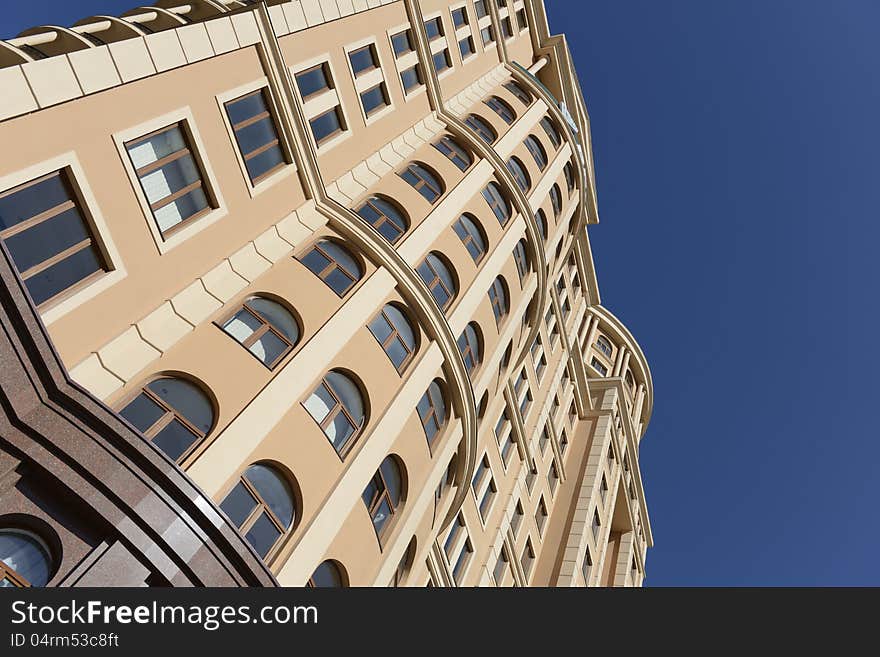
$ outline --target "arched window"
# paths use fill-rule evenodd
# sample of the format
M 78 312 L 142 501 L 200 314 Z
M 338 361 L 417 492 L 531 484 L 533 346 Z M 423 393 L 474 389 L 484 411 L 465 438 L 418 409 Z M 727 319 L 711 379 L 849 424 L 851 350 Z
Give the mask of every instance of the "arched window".
M 0 533 L 0 588 L 11 587 L 42 587 L 47 584 L 52 574 L 53 564 L 49 549 L 41 539 L 31 532 L 16 528 L 1 528 Z
M 416 552 L 417 544 L 416 536 L 413 536 L 397 566 L 388 587 L 401 587 L 407 575 L 410 571 L 412 567 Z
M 435 379 L 429 386 L 416 407 L 424 429 L 429 447 L 431 447 L 436 437 L 441 431 L 447 420 L 447 408 L 444 397 L 441 379 Z
M 553 121 L 548 117 L 546 116 L 539 122 L 548 136 L 554 147 L 558 149 L 562 142 L 560 134 Z
M 521 284 L 529 272 L 530 270 L 530 264 L 525 239 L 521 239 L 514 248 L 513 254 Z
M 398 510 L 403 494 L 403 480 L 401 471 L 396 458 L 392 456 L 387 456 L 363 492 L 362 498 L 371 517 L 377 536 L 381 542 L 386 529 L 389 525 L 389 521 Z
M 546 168 L 548 161 L 547 155 L 543 147 L 537 138 L 533 135 L 528 135 L 524 141 L 526 147 L 529 151 L 534 159 L 540 171 L 542 171 Z
M 363 275 L 362 268 L 349 251 L 335 242 L 327 240 L 321 240 L 313 246 L 311 250 L 299 259 L 303 264 L 320 278 L 341 298 L 348 292 Z
M 356 436 L 360 434 L 365 424 L 364 400 L 357 384 L 348 376 L 337 370 L 330 370 L 322 379 L 320 383 L 303 405 L 312 417 L 319 425 L 338 454 L 344 456 Z
M 546 216 L 543 209 L 539 209 L 535 215 L 535 220 L 538 226 L 541 239 L 545 241 L 547 240 L 548 233 Z
M 469 152 L 460 145 L 454 138 L 449 135 L 444 135 L 439 141 L 434 144 L 435 148 L 442 153 L 462 171 L 467 171 L 473 160 Z
M 496 321 L 498 326 L 509 311 L 509 297 L 506 284 L 502 277 L 498 276 L 493 282 L 488 292 L 490 302 Z
M 574 176 L 573 167 L 570 161 L 565 164 L 564 169 L 564 174 L 567 186 L 567 190 L 569 194 L 574 190 L 575 185 L 575 181 Z
M 492 96 L 483 102 L 497 113 L 507 124 L 512 124 L 516 117 L 515 113 L 508 103 L 497 96 Z
M 222 324 L 222 329 L 261 361 L 271 370 L 292 350 L 299 340 L 300 334 L 299 324 L 292 314 L 279 303 L 263 297 L 252 297 L 243 303 L 241 307 Z
M 422 279 L 426 284 L 435 300 L 442 310 L 447 309 L 457 294 L 458 288 L 454 278 L 450 270 L 436 252 L 430 252 L 422 263 L 418 266 L 417 271 Z
M 486 238 L 478 221 L 471 215 L 467 214 L 463 214 L 453 226 L 454 231 L 459 237 L 471 256 L 475 263 L 480 262 L 486 252 Z
M 626 384 L 630 391 L 630 392 L 635 393 L 635 383 L 634 378 L 630 370 L 627 370 L 625 374 L 625 380 Z
M 139 430 L 149 440 L 171 458 L 179 463 L 188 456 L 213 428 L 215 417 L 213 405 L 208 397 L 198 386 L 184 379 L 172 377 L 163 377 L 154 380 L 145 385 L 136 397 L 127 402 L 119 413 Z
M 380 234 L 393 244 L 408 230 L 410 224 L 404 211 L 400 209 L 398 205 L 380 196 L 371 196 L 356 212 L 360 216 L 374 227 Z
M 495 215 L 502 227 L 506 225 L 511 216 L 511 208 L 501 191 L 498 185 L 494 182 L 490 182 L 482 192 L 484 198 Z
M 497 132 L 481 117 L 471 113 L 464 122 L 477 133 L 479 137 L 488 144 L 494 143 L 497 138 Z
M 523 192 L 528 192 L 531 186 L 531 182 L 523 164 L 519 159 L 514 156 L 507 161 L 507 167 L 513 176 L 517 184 Z
M 474 322 L 470 322 L 458 338 L 457 343 L 468 372 L 472 373 L 476 367 L 480 364 L 482 356 L 481 352 L 479 330 L 478 326 Z
M 511 80 L 503 84 L 505 89 L 506 89 L 519 99 L 525 106 L 529 106 L 532 101 L 532 96 L 515 81 Z
M 597 339 L 596 345 L 600 352 L 601 352 L 606 356 L 610 358 L 613 352 L 613 348 L 611 342 L 604 335 L 599 335 Z
M 416 334 L 411 324 L 403 312 L 393 304 L 386 304 L 380 313 L 369 323 L 368 328 L 379 343 L 399 373 L 403 371 L 414 355 L 416 348 Z
M 347 586 L 347 580 L 341 567 L 338 563 L 332 560 L 325 560 L 315 569 L 306 586 L 310 588 L 338 588 Z
M 562 207 L 561 193 L 558 185 L 554 183 L 550 191 L 550 197 L 553 209 L 554 217 L 558 218 L 560 215 Z
M 286 478 L 274 468 L 268 465 L 257 463 L 247 468 L 236 485 L 226 496 L 220 506 L 261 557 L 265 559 L 283 536 L 291 529 L 295 516 L 295 504 L 293 492 Z
M 412 162 L 399 175 L 426 199 L 431 204 L 435 203 L 443 193 L 444 188 L 438 177 L 423 164 L 416 162 Z

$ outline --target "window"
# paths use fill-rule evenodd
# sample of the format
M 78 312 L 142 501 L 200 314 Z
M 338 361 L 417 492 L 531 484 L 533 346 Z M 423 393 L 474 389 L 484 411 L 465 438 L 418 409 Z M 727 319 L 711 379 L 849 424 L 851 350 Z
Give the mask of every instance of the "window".
M 345 129 L 345 125 L 341 117 L 339 106 L 337 106 L 309 120 L 309 123 L 317 146 L 319 146 L 338 134 Z
M 454 230 L 471 256 L 475 263 L 479 263 L 485 255 L 487 248 L 486 244 L 487 240 L 479 223 L 473 215 L 463 214 L 453 226 Z
M 472 489 L 476 499 L 481 518 L 485 522 L 497 492 L 497 488 L 492 475 L 491 468 L 488 457 L 485 453 L 478 465 L 472 481 Z
M 416 537 L 413 537 L 410 542 L 401 558 L 389 583 L 389 587 L 402 587 L 407 574 L 410 572 L 414 559 L 416 551 Z
M 35 304 L 40 306 L 75 286 L 84 285 L 107 271 L 107 266 L 76 198 L 67 170 L 60 170 L 36 179 L 0 194 L 0 239 L 8 248 L 13 261 Z
M 548 515 L 548 511 L 543 496 L 542 496 L 539 501 L 535 514 L 535 519 L 539 535 L 543 535 L 543 531 Z
M 400 467 L 395 456 L 388 456 L 384 460 L 362 494 L 362 498 L 371 517 L 377 536 L 380 540 L 380 544 L 388 526 L 388 521 L 396 514 L 403 495 L 403 480 Z
M 568 441 L 566 433 L 563 428 L 560 435 L 559 445 L 560 455 L 564 456 L 568 446 Z
M 408 229 L 410 224 L 406 215 L 397 204 L 384 197 L 378 196 L 371 196 L 366 201 L 357 211 L 358 215 L 373 226 L 376 230 L 392 244 L 396 243 Z
M 548 231 L 546 215 L 542 209 L 539 209 L 534 216 L 539 232 L 540 237 L 545 243 L 548 237 Z
M 333 88 L 333 82 L 328 63 L 325 62 L 296 74 L 295 77 L 297 85 L 303 100 L 306 100 L 316 95 Z
M 513 37 L 514 32 L 513 31 L 512 22 L 509 16 L 505 17 L 501 20 L 502 29 L 502 33 L 505 39 L 509 39 Z
M 524 141 L 526 147 L 529 151 L 534 159 L 540 171 L 542 171 L 546 168 L 548 161 L 546 153 L 543 147 L 534 135 L 528 135 Z
M 435 69 L 438 74 L 443 71 L 452 66 L 452 64 L 448 49 L 444 49 L 435 53 L 434 53 L 432 57 Z
M 525 239 L 521 239 L 515 247 L 513 253 L 521 285 L 528 274 L 530 270 L 530 266 Z
M 630 370 L 627 370 L 625 374 L 625 382 L 627 387 L 631 393 L 635 393 L 635 382 L 632 374 Z
M 536 378 L 540 382 L 547 365 L 547 362 L 540 334 L 538 332 L 532 346 L 531 350 L 533 362 L 533 366 L 535 370 Z
M 306 587 L 313 588 L 338 588 L 346 586 L 346 579 L 340 566 L 335 562 L 331 560 L 326 560 L 319 565 L 313 573 L 308 582 Z
M 363 275 L 362 268 L 349 251 L 335 242 L 327 240 L 321 240 L 312 247 L 300 260 L 306 267 L 316 275 L 341 298 L 348 292 Z
M 486 5 L 486 0 L 475 0 L 474 4 L 477 17 L 482 18 L 488 16 L 488 9 Z
M 431 204 L 435 203 L 444 192 L 444 188 L 437 176 L 424 165 L 417 162 L 412 162 L 399 175 L 426 199 Z
M 592 531 L 595 543 L 599 541 L 599 534 L 601 530 L 601 521 L 597 509 L 594 509 L 594 513 L 592 525 Z
M 457 585 L 461 583 L 473 552 L 473 547 L 469 537 L 466 523 L 463 514 L 459 512 L 447 535 L 444 545 L 444 552 L 451 569 L 453 579 Z
M 221 325 L 222 330 L 232 337 L 270 369 L 274 368 L 293 348 L 299 340 L 300 333 L 299 324 L 290 312 L 279 303 L 263 297 L 252 297 L 243 303 L 241 307 Z
M 603 376 L 606 376 L 608 371 L 607 367 L 600 363 L 594 356 L 591 361 L 591 366 Z
M 458 44 L 462 60 L 463 60 L 475 54 L 476 52 L 472 36 L 468 36 L 459 40 Z
M 541 119 L 540 124 L 548 136 L 555 149 L 557 149 L 561 146 L 562 140 L 557 128 L 551 119 L 545 116 L 545 117 Z
M 502 277 L 498 276 L 493 282 L 488 292 L 490 302 L 496 321 L 496 325 L 500 325 L 502 319 L 506 316 L 509 311 L 509 297 L 506 284 Z
M 525 106 L 529 106 L 532 102 L 532 96 L 515 81 L 511 80 L 502 85 L 506 89 L 521 101 Z
M 493 182 L 489 182 L 486 188 L 482 191 L 482 195 L 500 223 L 503 228 L 511 217 L 511 208 L 501 191 L 497 183 Z
M 574 190 L 575 184 L 573 169 L 571 162 L 567 162 L 565 165 L 563 170 L 565 179 L 566 180 L 567 190 L 569 194 Z
M 464 122 L 477 133 L 479 137 L 488 144 L 492 144 L 497 138 L 497 134 L 493 128 L 483 119 L 477 115 L 471 113 Z
M 357 384 L 348 376 L 337 370 L 331 370 L 325 374 L 318 386 L 302 404 L 307 411 L 318 424 L 336 451 L 341 457 L 345 455 L 352 444 L 355 437 L 360 434 L 365 424 L 364 400 Z
M 597 339 L 596 346 L 606 357 L 611 358 L 613 353 L 613 348 L 610 340 L 603 335 L 599 335 Z
M 533 457 L 530 466 L 526 476 L 526 483 L 528 491 L 532 492 L 538 471 L 537 465 Z
M 281 148 L 275 119 L 270 109 L 268 90 L 264 88 L 224 104 L 239 150 L 244 161 L 251 183 L 256 184 L 287 164 L 287 160 Z
M 524 166 L 520 160 L 514 156 L 508 160 L 506 166 L 514 178 L 516 183 L 523 192 L 528 192 L 531 186 L 531 182 L 529 177 L 525 170 Z
M 545 423 L 539 436 L 539 449 L 542 454 L 546 453 L 546 449 L 549 442 L 549 430 L 547 424 Z
M 560 216 L 562 207 L 561 194 L 560 190 L 557 184 L 554 183 L 550 191 L 550 197 L 554 215 L 555 219 Z
M 392 47 L 396 57 L 399 57 L 414 50 L 412 42 L 410 29 L 407 29 L 391 36 Z
M 516 13 L 517 21 L 520 31 L 525 31 L 528 27 L 528 23 L 525 10 L 520 8 Z
M 387 91 L 384 81 L 360 93 L 360 97 L 365 116 L 369 117 L 390 104 Z
M 495 42 L 494 29 L 493 25 L 488 25 L 480 30 L 481 39 L 484 46 L 486 46 L 491 43 Z
M 425 21 L 424 23 L 427 36 L 430 42 L 443 36 L 444 34 L 441 18 L 439 16 Z
M 578 414 L 575 402 L 572 399 L 569 409 L 569 423 L 573 428 L 576 423 L 578 419 Z
M 385 351 L 398 373 L 402 372 L 415 354 L 417 340 L 415 331 L 405 315 L 399 308 L 392 304 L 386 304 L 381 312 L 368 325 L 370 331 Z
M 554 346 L 559 336 L 559 334 L 555 312 L 552 304 L 548 309 L 545 315 L 545 320 L 547 327 L 547 331 L 551 344 L 551 348 Z
M 431 252 L 422 263 L 418 266 L 417 271 L 422 279 L 428 287 L 433 297 L 442 310 L 446 310 L 450 305 L 457 294 L 458 288 L 452 273 L 436 252 Z
M 551 464 L 550 469 L 548 473 L 548 479 L 551 497 L 554 495 L 559 482 L 559 476 L 558 469 L 556 464 L 555 459 Z
M 418 403 L 417 410 L 426 435 L 429 447 L 445 425 L 447 418 L 447 410 L 440 379 L 434 379 Z
M 494 432 L 505 468 L 509 463 L 509 458 L 513 442 L 512 435 L 512 430 L 508 414 L 506 407 L 502 412 L 494 428 Z
M 502 434 L 504 438 L 500 439 L 499 450 L 505 469 L 509 466 L 511 457 L 513 453 L 513 448 L 515 440 L 511 431 L 507 431 Z M 496 430 L 496 436 L 499 434 Z
M 43 541 L 31 532 L 20 529 L 5 527 L 0 530 L 0 588 L 15 587 L 42 587 L 47 584 L 51 576 L 54 565 L 49 550 Z
M 521 500 L 518 500 L 513 513 L 511 520 L 511 529 L 514 535 L 516 535 L 521 525 L 522 521 L 524 517 L 524 510 L 522 505 Z
M 462 6 L 451 11 L 452 16 L 453 24 L 455 28 L 459 28 L 469 24 L 468 16 L 467 14 L 466 7 Z
M 247 468 L 236 485 L 226 496 L 220 505 L 221 508 L 262 558 L 266 558 L 284 535 L 291 529 L 295 516 L 295 507 L 294 496 L 287 480 L 275 468 L 258 463 Z
M 444 135 L 441 139 L 434 144 L 435 148 L 442 153 L 462 171 L 466 171 L 473 161 L 471 155 L 452 137 L 448 135 Z
M 125 146 L 157 225 L 164 237 L 186 222 L 194 221 L 209 212 L 212 206 L 203 182 L 205 177 L 193 154 L 183 121 L 128 142 Z
M 145 385 L 138 394 L 123 407 L 119 413 L 143 434 L 145 438 L 178 463 L 188 456 L 213 428 L 215 419 L 214 407 L 207 395 L 195 384 L 180 378 L 163 377 L 154 380 Z
M 512 108 L 503 100 L 497 96 L 492 96 L 483 102 L 500 116 L 505 123 L 510 124 L 514 122 L 516 115 Z
M 378 58 L 374 44 L 370 44 L 352 51 L 348 55 L 353 74 L 356 78 L 364 73 L 375 69 L 379 67 L 379 63 Z
M 584 580 L 585 585 L 589 585 L 590 581 L 591 572 L 592 572 L 593 563 L 589 547 L 587 547 L 585 556 L 584 560 L 582 564 L 582 572 Z
M 470 322 L 465 328 L 459 337 L 457 341 L 458 346 L 468 372 L 471 374 L 481 361 L 481 348 L 479 330 L 475 322 Z
M 502 545 L 493 572 L 493 576 L 497 586 L 501 586 L 504 581 L 506 574 L 510 571 L 508 551 L 506 545 Z
M 608 491 L 608 487 L 605 475 L 603 474 L 601 478 L 600 489 L 600 497 L 604 505 Z
M 525 369 L 523 369 L 521 375 L 522 379 L 525 383 L 524 393 L 519 396 L 519 407 L 520 415 L 524 420 L 533 400 L 533 397 L 529 386 Z
M 532 546 L 531 537 L 529 537 L 526 542 L 520 561 L 523 572 L 527 581 L 533 567 L 535 559 L 535 553 Z
M 409 93 L 413 89 L 424 84 L 420 63 L 404 70 L 400 73 L 401 83 L 405 92 Z

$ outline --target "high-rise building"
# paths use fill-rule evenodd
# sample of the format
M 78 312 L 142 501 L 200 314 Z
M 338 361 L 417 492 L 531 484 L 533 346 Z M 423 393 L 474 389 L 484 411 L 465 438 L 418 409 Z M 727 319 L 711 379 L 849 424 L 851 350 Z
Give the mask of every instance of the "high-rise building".
M 589 119 L 565 37 L 550 35 L 544 6 L 539 0 L 187 0 L 163 0 L 118 16 L 92 16 L 68 28 L 38 26 L 0 44 L 0 204 L 3 412 L 0 424 L 0 580 L 7 585 L 167 584 L 413 586 L 640 586 L 652 537 L 639 468 L 639 446 L 653 407 L 652 381 L 646 359 L 630 332 L 600 302 L 587 228 L 598 221 Z

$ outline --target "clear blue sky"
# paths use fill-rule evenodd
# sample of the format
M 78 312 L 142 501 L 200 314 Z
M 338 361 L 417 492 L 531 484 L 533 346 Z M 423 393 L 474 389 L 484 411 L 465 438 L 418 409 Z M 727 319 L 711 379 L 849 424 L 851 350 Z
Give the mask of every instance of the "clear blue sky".
M 878 317 L 878 268 L 874 242 L 880 238 L 878 164 L 880 149 L 880 83 L 878 79 L 880 3 L 864 0 L 831 3 L 808 0 L 547 0 L 553 30 L 567 32 L 591 115 L 602 224 L 590 229 L 603 302 L 632 329 L 651 362 L 656 392 L 654 416 L 642 446 L 641 461 L 656 544 L 648 559 L 648 585 L 880 585 L 876 546 L 880 537 L 880 442 L 876 425 L 878 350 L 874 327 Z M 118 13 L 138 3 L 128 0 L 29 0 L 3 7 L 0 35 L 8 37 L 29 26 L 50 22 L 65 24 L 94 13 Z

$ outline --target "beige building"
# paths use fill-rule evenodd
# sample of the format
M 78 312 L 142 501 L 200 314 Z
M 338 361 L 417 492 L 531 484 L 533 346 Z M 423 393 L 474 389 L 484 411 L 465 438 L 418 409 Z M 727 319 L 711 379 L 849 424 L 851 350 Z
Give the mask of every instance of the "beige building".
M 598 221 L 589 119 L 565 38 L 550 34 L 544 5 L 536 0 L 278 0 L 163 0 L 121 15 L 88 17 L 69 28 L 44 25 L 0 44 L 0 237 L 71 379 L 121 415 L 222 509 L 281 585 L 424 586 L 641 586 L 652 536 L 639 469 L 639 444 L 652 413 L 653 391 L 647 360 L 631 334 L 600 302 L 587 228 Z M 73 567 L 57 517 L 22 520 L 30 511 L 0 517 L 0 558 L 9 583 L 64 584 Z

